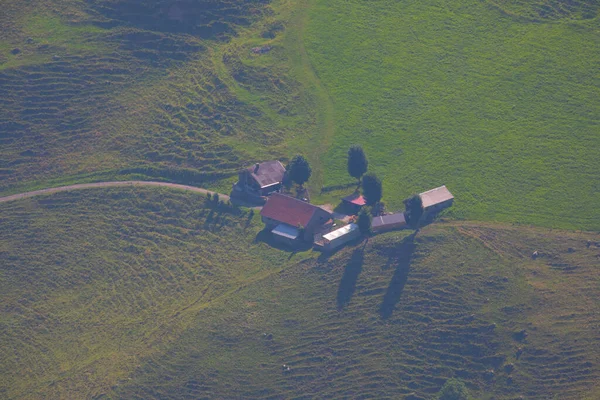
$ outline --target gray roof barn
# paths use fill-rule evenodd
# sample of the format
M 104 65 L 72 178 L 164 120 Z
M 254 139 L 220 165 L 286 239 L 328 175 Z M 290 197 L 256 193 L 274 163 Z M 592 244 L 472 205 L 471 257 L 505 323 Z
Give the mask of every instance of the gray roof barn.
M 281 183 L 283 180 L 285 168 L 280 161 L 274 160 L 276 161 L 267 161 L 262 163 L 258 163 L 253 166 L 246 169 L 250 175 L 257 183 L 262 188 L 268 187 L 272 185 Z
M 400 213 L 381 216 L 373 217 L 372 224 L 372 231 L 383 231 L 395 229 L 403 228 L 406 224 L 404 213 Z

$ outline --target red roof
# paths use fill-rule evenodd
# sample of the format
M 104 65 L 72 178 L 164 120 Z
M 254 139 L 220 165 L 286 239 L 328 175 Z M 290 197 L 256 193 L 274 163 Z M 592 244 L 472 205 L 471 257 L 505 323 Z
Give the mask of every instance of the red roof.
M 367 203 L 366 202 L 365 198 L 361 195 L 357 193 L 354 193 L 342 199 L 345 201 L 358 206 L 363 206 Z
M 306 227 L 311 220 L 315 212 L 321 208 L 291 197 L 277 193 L 273 193 L 268 199 L 261 211 L 261 216 L 269 218 L 295 227 L 299 225 Z

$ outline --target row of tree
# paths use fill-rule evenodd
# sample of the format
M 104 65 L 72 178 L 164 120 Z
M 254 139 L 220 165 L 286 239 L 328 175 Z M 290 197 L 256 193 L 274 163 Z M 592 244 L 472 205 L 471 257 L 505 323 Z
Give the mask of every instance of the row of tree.
M 367 174 L 368 168 L 368 160 L 364 151 L 360 145 L 353 145 L 348 149 L 347 168 L 349 175 L 357 179 L 362 185 L 362 193 L 367 205 L 379 210 L 383 209 L 380 203 L 383 193 L 381 180 L 375 174 L 371 173 Z M 405 218 L 410 225 L 417 228 L 423 212 L 422 200 L 420 196 L 415 194 L 404 200 L 405 208 Z M 368 209 L 363 209 L 359 215 L 358 224 L 362 231 L 370 227 L 370 217 Z
M 368 169 L 368 160 L 364 151 L 360 145 L 351 145 L 348 151 L 347 162 L 347 170 L 350 176 L 356 179 L 361 187 L 362 194 L 365 199 L 367 206 L 371 207 L 377 216 L 384 207 L 381 201 L 383 194 L 383 189 L 381 180 L 373 173 L 367 173 Z M 304 156 L 300 155 L 295 155 L 286 167 L 286 181 L 289 183 L 295 183 L 301 187 L 309 180 L 312 173 L 312 169 Z M 404 201 L 405 207 L 405 217 L 410 225 L 417 228 L 418 224 L 423 212 L 421 197 L 417 195 L 413 195 Z M 358 218 L 358 223 L 362 230 L 370 230 L 371 212 L 367 209 L 363 209 Z

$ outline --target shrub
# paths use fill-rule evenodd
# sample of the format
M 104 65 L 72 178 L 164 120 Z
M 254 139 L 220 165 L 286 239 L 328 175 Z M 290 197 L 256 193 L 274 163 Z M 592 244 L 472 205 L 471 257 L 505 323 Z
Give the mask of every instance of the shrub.
M 301 155 L 296 155 L 291 161 L 286 168 L 290 179 L 297 184 L 301 186 L 308 181 L 312 173 L 311 167 L 305 157 Z
M 419 222 L 423 213 L 423 207 L 422 200 L 420 196 L 414 193 L 409 199 L 404 200 L 405 208 L 405 216 L 408 224 L 414 228 L 418 228 Z
M 367 211 L 364 207 L 358 214 L 357 223 L 359 229 L 362 234 L 369 234 L 371 231 L 371 227 L 372 219 L 371 215 L 368 210 Z
M 468 391 L 465 385 L 462 381 L 453 378 L 446 381 L 438 394 L 438 400 L 468 400 L 469 396 Z
M 371 173 L 364 176 L 362 182 L 362 191 L 368 205 L 372 205 L 380 201 L 382 197 L 382 184 L 380 179 L 374 174 Z

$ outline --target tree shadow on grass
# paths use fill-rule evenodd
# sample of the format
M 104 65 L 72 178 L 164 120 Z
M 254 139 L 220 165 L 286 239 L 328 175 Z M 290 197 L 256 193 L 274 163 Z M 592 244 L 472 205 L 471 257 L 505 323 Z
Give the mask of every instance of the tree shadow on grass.
M 333 210 L 334 213 L 342 214 L 346 214 L 347 216 L 348 211 L 346 206 L 344 202 L 340 202 Z
M 399 247 L 398 252 L 394 257 L 396 258 L 396 267 L 390 283 L 384 296 L 379 311 L 382 318 L 385 319 L 389 318 L 392 314 L 396 305 L 400 299 L 409 275 L 411 262 L 415 248 L 414 240 L 417 232 L 405 238 Z
M 337 304 L 338 310 L 342 310 L 347 305 L 348 305 L 355 291 L 357 279 L 362 271 L 362 269 L 364 258 L 364 245 L 362 247 L 355 249 L 347 265 L 346 266 L 338 288 L 337 299 Z

